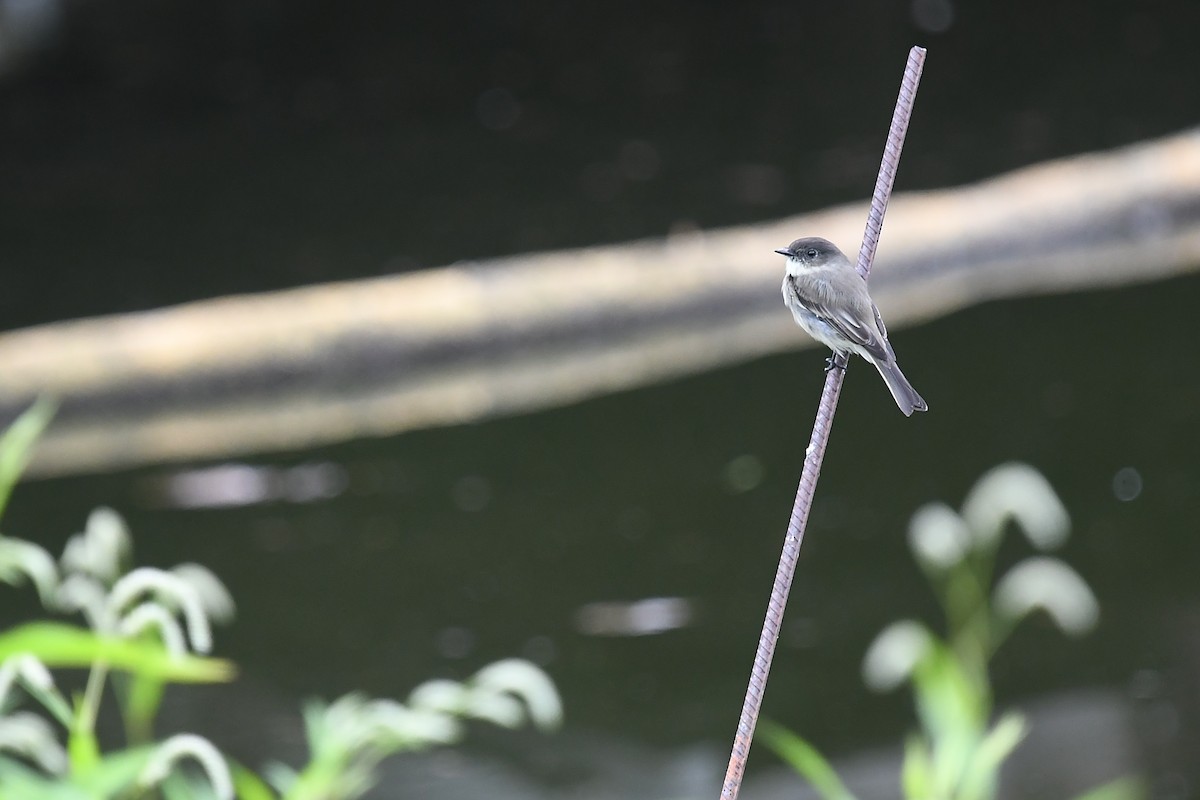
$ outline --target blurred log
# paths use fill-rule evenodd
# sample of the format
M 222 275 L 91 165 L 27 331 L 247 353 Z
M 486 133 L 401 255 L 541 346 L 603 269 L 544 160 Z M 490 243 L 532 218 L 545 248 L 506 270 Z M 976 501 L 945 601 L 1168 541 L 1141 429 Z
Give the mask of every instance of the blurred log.
M 824 235 L 854 253 L 865 221 L 865 204 L 855 204 L 763 224 L 608 246 L 466 263 L 405 275 L 212 300 L 141 313 L 51 324 L 0 335 L 0 422 L 5 423 L 42 392 L 58 397 L 62 407 L 33 464 L 34 475 L 99 471 L 157 462 L 219 458 L 270 450 L 289 450 L 551 406 L 810 344 L 793 324 L 778 295 L 783 263 L 771 251 L 800 235 Z M 1042 164 L 964 188 L 894 196 L 872 277 L 872 291 L 892 330 L 989 299 L 1149 281 L 1200 266 L 1200 132 L 1192 132 L 1107 153 Z

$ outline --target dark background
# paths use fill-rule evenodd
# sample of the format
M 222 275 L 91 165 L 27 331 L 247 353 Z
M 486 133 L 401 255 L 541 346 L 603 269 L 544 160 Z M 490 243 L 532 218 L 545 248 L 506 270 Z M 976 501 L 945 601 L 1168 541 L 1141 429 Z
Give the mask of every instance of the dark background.
M 897 190 L 954 185 L 1055 156 L 1125 144 L 1195 124 L 1194 33 L 1200 26 L 1200 5 L 1193 3 L 793 3 L 506 3 L 132 2 L 65 2 L 58 32 L 39 56 L 11 65 L 0 83 L 0 262 L 6 267 L 0 327 L 167 304 L 190 299 L 446 264 L 456 260 L 661 235 L 677 225 L 718 226 L 771 218 L 869 195 L 906 51 L 919 43 L 931 50 Z
M 550 248 L 587 245 L 774 218 L 869 195 L 908 47 L 930 49 L 897 185 L 898 192 L 959 184 L 1038 161 L 1175 132 L 1198 121 L 1200 3 L 499 3 L 65 2 L 56 34 L 24 61 L 10 57 L 0 87 L 0 328 Z M 142 562 L 205 562 L 230 583 L 242 614 L 217 647 L 241 664 L 247 693 L 283 696 L 282 707 L 355 689 L 396 698 L 430 675 L 466 676 L 491 659 L 524 654 L 542 661 L 565 693 L 569 728 L 667 748 L 731 739 L 820 384 L 820 353 L 780 356 L 548 412 L 283 456 L 263 454 L 254 464 L 336 463 L 349 477 L 348 491 L 331 501 L 203 511 L 164 510 L 149 489 L 159 469 L 34 482 L 17 491 L 4 530 L 58 547 L 96 504 L 114 505 L 129 518 Z M 1187 277 L 1148 287 L 984 305 L 892 336 L 932 412 L 904 421 L 868 369 L 851 369 L 798 575 L 766 711 L 837 755 L 900 739 L 912 719 L 903 694 L 878 699 L 861 688 L 857 662 L 875 631 L 900 616 L 934 614 L 933 601 L 906 552 L 903 534 L 909 513 L 930 499 L 956 504 L 981 472 L 1003 460 L 1024 459 L 1045 472 L 1074 515 L 1074 536 L 1063 555 L 1095 587 L 1103 610 L 1101 629 L 1077 643 L 1039 622 L 1020 632 L 996 664 L 1000 705 L 1087 687 L 1138 703 L 1128 686 L 1147 674 L 1173 717 L 1139 740 L 1154 779 L 1188 793 L 1196 726 L 1196 652 L 1200 390 L 1191 349 L 1200 279 Z M 608 640 L 580 635 L 572 617 L 583 603 L 666 595 L 695 600 L 697 624 L 659 637 Z M 273 753 L 255 725 L 229 708 L 217 741 L 246 738 L 251 764 Z M 730 460 L 749 453 L 763 464 L 765 479 L 748 493 L 730 493 L 721 479 Z M 1137 468 L 1146 488 L 1132 503 L 1114 497 L 1113 478 L 1124 467 Z M 1015 541 L 1002 552 L 1006 564 L 1028 552 Z

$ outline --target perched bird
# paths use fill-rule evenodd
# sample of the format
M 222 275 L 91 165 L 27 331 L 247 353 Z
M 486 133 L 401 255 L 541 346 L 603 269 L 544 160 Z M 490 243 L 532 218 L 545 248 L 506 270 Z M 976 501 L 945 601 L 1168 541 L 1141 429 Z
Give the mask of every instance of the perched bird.
M 786 257 L 786 273 L 782 286 L 784 300 L 798 324 L 817 340 L 831 348 L 835 355 L 857 353 L 876 367 L 900 409 L 908 417 L 915 411 L 927 411 L 927 404 L 901 372 L 879 311 L 869 296 L 866 282 L 843 253 L 830 241 L 817 237 L 796 239 L 787 248 L 774 251 Z M 831 356 L 830 368 L 835 364 Z

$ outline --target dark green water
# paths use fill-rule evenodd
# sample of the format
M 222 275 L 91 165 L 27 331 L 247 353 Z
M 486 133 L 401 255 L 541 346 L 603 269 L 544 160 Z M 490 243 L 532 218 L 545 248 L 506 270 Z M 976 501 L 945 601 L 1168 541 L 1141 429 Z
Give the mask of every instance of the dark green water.
M 346 495 L 324 502 L 219 511 L 156 510 L 148 504 L 145 479 L 155 471 L 39 482 L 21 488 L 7 519 L 7 530 L 56 543 L 97 503 L 113 504 L 129 517 L 141 558 L 160 565 L 198 559 L 225 577 L 239 602 L 239 622 L 218 637 L 219 651 L 239 661 L 247 675 L 299 695 L 360 689 L 394 697 L 429 675 L 466 675 L 488 660 L 523 653 L 542 660 L 564 692 L 571 725 L 665 744 L 729 738 L 756 641 L 822 377 L 819 353 L 776 356 L 714 373 L 539 414 L 335 447 L 302 456 L 342 464 L 351 479 Z M 875 373 L 855 362 L 844 390 L 767 697 L 767 711 L 836 750 L 899 734 L 908 717 L 902 697 L 879 699 L 862 689 L 856 667 L 875 631 L 900 616 L 933 614 L 932 600 L 907 554 L 903 535 L 909 514 L 928 499 L 957 503 L 980 472 L 1004 460 L 1023 459 L 1043 470 L 1071 510 L 1075 531 L 1063 554 L 1094 586 L 1103 608 L 1101 627 L 1076 643 L 1038 622 L 1019 634 L 998 661 L 999 698 L 1009 702 L 1066 686 L 1124 687 L 1136 670 L 1171 668 L 1183 622 L 1175 613 L 1200 603 L 1195 499 L 1200 477 L 1200 396 L 1181 349 L 1193 326 L 1183 310 L 1200 302 L 1200 277 L 1133 289 L 987 305 L 893 336 L 907 370 L 933 410 L 907 420 L 896 411 Z M 607 639 L 577 633 L 572 616 L 586 602 L 684 596 L 697 605 L 695 625 L 659 636 Z M 731 460 L 746 453 L 762 461 L 765 479 L 751 491 L 732 493 L 722 475 Z M 1145 490 L 1129 503 L 1115 497 L 1112 477 L 1124 466 L 1139 470 Z M 1013 560 L 1026 550 L 1014 543 L 1004 556 Z
M 951 186 L 1052 157 L 1121 145 L 1197 124 L 1197 3 L 962 5 L 941 34 L 915 24 L 910 4 L 440 4 L 415 14 L 408 6 L 224 3 L 157 8 L 117 1 L 76 5 L 57 50 L 0 83 L 0 328 L 540 249 L 662 235 L 674 226 L 743 224 L 868 195 L 908 46 L 920 42 L 931 50 L 896 190 Z M 489 660 L 521 653 L 542 661 L 564 692 L 570 726 L 640 742 L 725 746 L 732 736 L 822 380 L 822 354 L 810 350 L 541 413 L 252 461 L 285 467 L 319 460 L 345 468 L 348 491 L 328 501 L 200 511 L 162 509 L 149 488 L 159 470 L 43 481 L 19 488 L 4 530 L 58 548 L 97 504 L 113 505 L 129 518 L 143 563 L 201 561 L 225 578 L 240 605 L 240 620 L 217 637 L 218 652 L 238 660 L 251 694 L 282 693 L 282 705 L 356 689 L 396 697 L 431 675 L 467 676 Z M 893 335 L 902 364 L 933 410 L 906 421 L 871 370 L 856 362 L 847 379 L 766 700 L 766 712 L 837 753 L 897 739 L 911 718 L 903 696 L 871 697 L 857 677 L 862 649 L 889 620 L 935 610 L 903 543 L 908 514 L 930 499 L 956 504 L 981 472 L 1003 460 L 1024 459 L 1044 472 L 1071 510 L 1075 531 L 1063 555 L 1098 592 L 1104 618 L 1094 635 L 1073 643 L 1039 622 L 1020 632 L 995 665 L 1001 703 L 1081 685 L 1124 691 L 1134 673 L 1162 675 L 1167 696 L 1191 697 L 1199 586 L 1200 384 L 1194 347 L 1200 276 L 1131 289 L 991 304 Z M 573 617 L 584 603 L 664 596 L 693 600 L 695 624 L 657 637 L 597 638 L 578 633 Z M 231 705 L 218 741 L 248 736 L 255 764 L 277 743 Z M 1196 753 L 1200 711 L 1180 701 L 1169 750 Z M 764 468 L 751 491 L 731 492 L 725 474 L 732 460 L 750 455 Z M 1112 479 L 1124 467 L 1138 470 L 1145 487 L 1132 502 L 1118 501 Z M 33 611 L 26 594 L 5 593 L 4 616 Z

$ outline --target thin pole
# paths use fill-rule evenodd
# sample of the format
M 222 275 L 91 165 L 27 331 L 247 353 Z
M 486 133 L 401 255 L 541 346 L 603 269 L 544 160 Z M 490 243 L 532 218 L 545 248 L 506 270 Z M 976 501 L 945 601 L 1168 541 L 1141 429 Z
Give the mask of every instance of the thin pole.
M 819 404 L 779 563 L 763 625 L 721 795 L 722 800 L 737 800 L 765 689 L 813 498 L 844 377 L 845 359 L 839 355 L 837 364 L 844 369 L 829 369 Z M 924 48 L 913 47 L 909 54 L 879 171 L 857 264 L 858 271 L 865 279 L 869 274 L 877 246 L 924 63 L 926 52 Z

